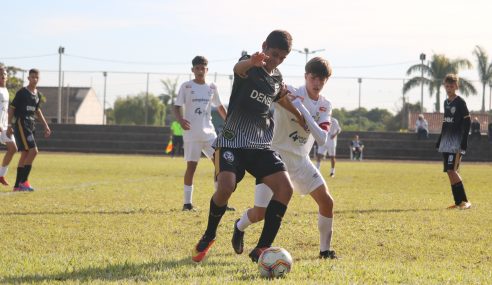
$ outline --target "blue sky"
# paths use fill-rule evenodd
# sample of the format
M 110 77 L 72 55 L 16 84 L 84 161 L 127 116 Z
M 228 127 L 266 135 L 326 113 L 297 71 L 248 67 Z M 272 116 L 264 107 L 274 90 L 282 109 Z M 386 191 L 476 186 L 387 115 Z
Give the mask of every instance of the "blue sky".
M 412 64 L 418 63 L 419 53 L 424 52 L 429 57 L 434 53 L 443 53 L 451 57 L 464 57 L 474 61 L 472 51 L 476 45 L 481 45 L 492 54 L 492 33 L 488 24 L 492 2 L 484 0 L 456 1 L 436 1 L 358 0 L 336 1 L 326 0 L 284 1 L 230 1 L 222 0 L 200 1 L 152 1 L 148 0 L 130 1 L 37 1 L 10 1 L 2 3 L 0 23 L 5 32 L 0 51 L 0 62 L 28 69 L 34 66 L 43 70 L 41 85 L 57 85 L 58 47 L 64 45 L 63 69 L 67 71 L 64 83 L 71 86 L 92 85 L 102 101 L 103 85 L 102 71 L 109 71 L 107 94 L 109 105 L 119 96 L 134 94 L 146 90 L 146 72 L 154 72 L 150 76 L 149 91 L 156 94 L 164 92 L 159 79 L 176 78 L 181 82 L 189 79 L 190 61 L 198 53 L 210 59 L 210 80 L 216 80 L 223 100 L 228 101 L 230 86 L 228 75 L 242 50 L 253 52 L 259 50 L 262 42 L 271 30 L 279 28 L 288 30 L 293 36 L 295 49 L 325 50 L 316 54 L 328 58 L 334 67 L 334 73 L 324 92 L 335 107 L 356 108 L 358 104 L 358 87 L 356 78 L 363 77 L 362 92 L 362 106 L 369 108 L 380 107 L 395 111 L 401 103 L 401 89 L 406 69 Z M 286 82 L 296 85 L 303 84 L 304 54 L 293 51 L 280 67 L 286 78 Z M 481 95 L 468 98 L 470 109 L 477 110 L 481 107 Z M 409 93 L 410 102 L 420 101 L 420 89 Z M 433 101 L 425 92 L 424 106 L 431 111 Z M 476 81 L 478 76 L 474 69 L 461 74 Z M 47 55 L 43 57 L 27 58 L 34 55 Z M 140 72 L 143 74 L 130 74 L 125 72 Z M 68 71 L 92 71 L 82 73 Z M 488 107 L 488 89 L 486 101 Z

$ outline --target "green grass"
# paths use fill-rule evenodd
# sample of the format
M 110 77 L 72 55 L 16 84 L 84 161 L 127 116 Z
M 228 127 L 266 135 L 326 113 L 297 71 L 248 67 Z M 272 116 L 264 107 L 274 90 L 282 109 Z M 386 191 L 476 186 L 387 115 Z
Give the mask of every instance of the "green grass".
M 310 197 L 294 196 L 274 245 L 285 247 L 294 257 L 293 271 L 284 279 L 271 281 L 259 279 L 256 266 L 246 255 L 255 244 L 263 224 L 251 225 L 246 234 L 246 253 L 240 256 L 234 254 L 230 244 L 233 221 L 239 217 L 242 211 L 253 204 L 253 180 L 249 175 L 240 185 L 229 203 L 240 211 L 226 213 L 219 228 L 218 239 L 206 261 L 195 265 L 190 258 L 191 249 L 205 230 L 209 199 L 213 190 L 213 165 L 204 159 L 200 162 L 195 178 L 194 202 L 200 209 L 196 212 L 182 212 L 182 177 L 185 165 L 184 160 L 146 156 L 126 156 L 41 153 L 35 162 L 30 179 L 37 191 L 30 193 L 12 193 L 10 188 L 0 189 L 0 283 L 155 283 L 212 284 L 227 283 L 358 284 L 404 283 L 409 284 L 492 284 L 492 219 L 491 164 L 462 163 L 462 174 L 473 209 L 467 211 L 444 210 L 452 201 L 449 183 L 440 163 L 348 161 L 338 161 L 336 179 L 327 178 L 330 190 L 336 201 L 333 247 L 342 258 L 338 260 L 318 260 L 317 206 Z M 9 181 L 14 181 L 15 167 L 11 167 L 8 177 Z M 326 163 L 321 166 L 326 178 L 329 167 Z

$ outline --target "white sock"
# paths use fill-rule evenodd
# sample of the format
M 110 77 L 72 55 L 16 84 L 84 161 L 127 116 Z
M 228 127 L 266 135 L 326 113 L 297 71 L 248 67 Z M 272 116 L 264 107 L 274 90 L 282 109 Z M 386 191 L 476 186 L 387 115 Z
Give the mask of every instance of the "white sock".
M 316 168 L 319 169 L 320 167 L 320 161 L 317 161 L 316 164 Z
M 0 176 L 5 176 L 7 172 L 8 168 L 8 166 L 3 166 L 1 167 L 0 168 Z
M 331 168 L 331 173 L 335 174 L 335 168 Z
M 320 214 L 318 214 L 318 226 L 320 234 L 320 252 L 327 251 L 325 250 L 330 250 L 332 236 L 333 228 L 333 218 L 331 218 L 325 217 Z
M 245 231 L 245 230 L 248 226 L 252 224 L 252 223 L 249 219 L 248 215 L 247 214 L 249 210 L 249 209 L 245 211 L 240 219 L 237 224 L 238 229 L 241 231 Z
M 184 185 L 184 204 L 190 204 L 192 203 L 193 185 L 189 186 L 188 185 Z

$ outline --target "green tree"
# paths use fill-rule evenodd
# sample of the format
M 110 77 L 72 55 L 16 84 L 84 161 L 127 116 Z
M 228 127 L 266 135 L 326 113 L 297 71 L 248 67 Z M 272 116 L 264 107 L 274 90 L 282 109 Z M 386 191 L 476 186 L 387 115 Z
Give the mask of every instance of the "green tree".
M 411 75 L 416 72 L 418 75 L 412 78 L 405 83 L 403 89 L 403 93 L 406 94 L 410 89 L 421 86 L 422 81 L 424 85 L 428 86 L 431 98 L 435 92 L 436 96 L 435 111 L 440 113 L 440 105 L 441 101 L 440 94 L 444 79 L 446 75 L 451 73 L 458 74 L 461 69 L 465 68 L 469 69 L 473 65 L 466 59 L 450 59 L 443 55 L 434 54 L 429 64 L 431 65 L 419 64 L 411 66 L 407 71 L 407 75 Z M 472 95 L 476 95 L 476 89 L 470 81 L 464 78 L 460 78 L 459 91 L 466 96 Z M 424 78 L 420 75 L 423 70 Z
M 487 84 L 492 84 L 492 62 L 489 63 L 488 55 L 486 51 L 480 46 L 476 46 L 475 51 L 474 49 L 473 53 L 476 57 L 477 63 L 477 68 L 480 80 L 482 84 L 482 103 L 481 112 L 485 112 L 485 92 Z
M 6 84 L 6 88 L 8 89 L 10 98 L 11 100 L 14 97 L 16 92 L 23 86 L 23 82 L 22 78 L 17 77 L 17 73 L 23 71 L 22 69 L 17 67 L 11 66 L 5 66 L 6 68 L 8 78 Z M 0 65 L 4 65 L 1 63 L 0 61 Z
M 178 81 L 179 77 L 178 77 L 174 79 L 174 81 L 169 78 L 164 79 L 166 80 L 161 80 L 162 85 L 163 83 L 164 90 L 164 94 L 160 95 L 159 98 L 165 105 L 165 114 L 164 116 L 166 125 L 170 123 L 171 121 L 171 115 L 173 114 L 172 110 L 174 103 L 174 101 L 177 95 L 178 91 Z
M 128 96 L 124 98 L 118 98 L 114 104 L 114 119 L 116 124 L 137 125 L 145 125 L 145 111 L 146 93 L 142 92 L 135 96 Z M 148 94 L 148 125 L 157 125 L 162 126 L 164 123 L 165 106 L 158 98 L 152 94 Z

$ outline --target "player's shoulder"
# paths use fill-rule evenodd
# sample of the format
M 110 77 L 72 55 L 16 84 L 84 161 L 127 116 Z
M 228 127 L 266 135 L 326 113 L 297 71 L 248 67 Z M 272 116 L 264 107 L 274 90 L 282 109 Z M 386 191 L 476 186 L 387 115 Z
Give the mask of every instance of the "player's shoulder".
M 181 84 L 181 88 L 187 89 L 191 89 L 193 85 L 192 83 L 194 82 L 191 80 L 188 81 L 184 82 Z
M 325 97 L 321 94 L 320 93 L 319 101 L 320 99 L 319 105 L 328 108 L 331 110 L 332 108 L 332 104 L 330 100 Z
M 209 88 L 213 90 L 217 90 L 217 87 L 215 83 L 213 82 L 209 83 L 208 84 Z

